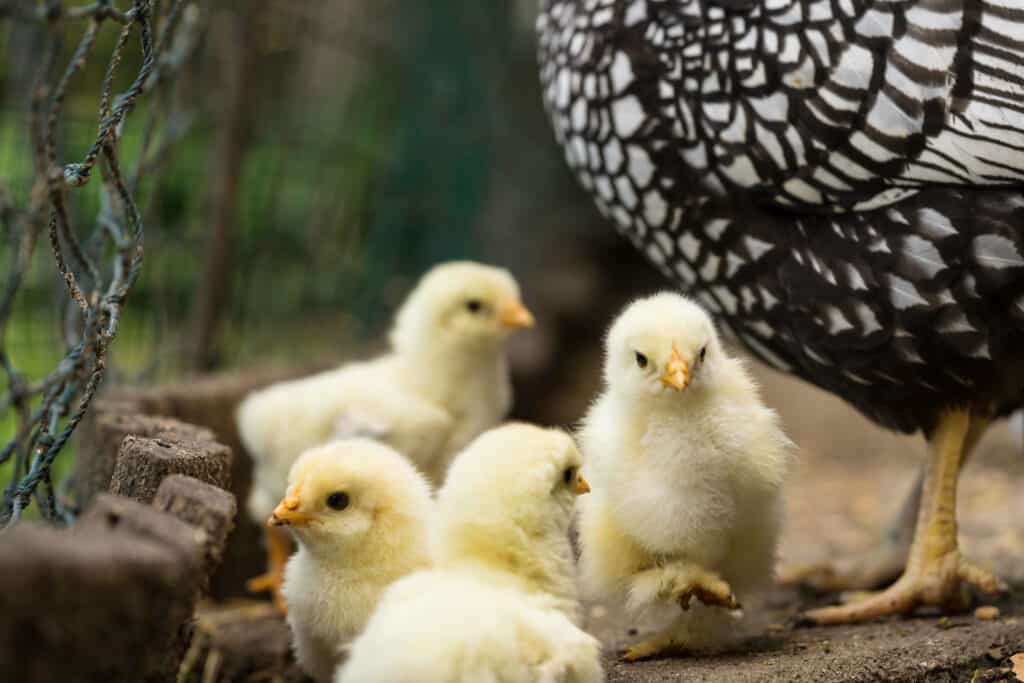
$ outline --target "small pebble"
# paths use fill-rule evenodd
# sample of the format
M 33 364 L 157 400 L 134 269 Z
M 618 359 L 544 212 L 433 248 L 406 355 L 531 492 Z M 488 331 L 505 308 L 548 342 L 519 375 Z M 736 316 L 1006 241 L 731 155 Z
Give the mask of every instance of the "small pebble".
M 766 626 L 766 631 L 772 633 L 785 632 L 786 628 L 784 624 L 777 623 L 773 623 Z
M 992 606 L 979 606 L 974 612 L 975 619 L 986 621 L 992 621 L 998 619 L 1000 616 L 1000 611 L 998 607 Z

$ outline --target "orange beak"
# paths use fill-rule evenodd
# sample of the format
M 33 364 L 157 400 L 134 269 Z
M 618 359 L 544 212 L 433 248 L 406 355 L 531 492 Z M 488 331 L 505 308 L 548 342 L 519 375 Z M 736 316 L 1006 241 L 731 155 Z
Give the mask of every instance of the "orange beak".
M 529 328 L 534 326 L 535 320 L 531 312 L 519 301 L 512 301 L 499 307 L 499 320 L 503 326 L 513 329 L 522 328 Z
M 288 495 L 280 502 L 267 522 L 269 526 L 293 526 L 298 527 L 308 525 L 314 517 L 298 511 L 301 502 L 296 491 L 296 494 Z
M 582 475 L 583 474 L 578 474 L 574 491 L 576 495 L 581 495 L 589 493 L 591 489 L 588 482 L 586 480 Z
M 686 389 L 691 379 L 689 367 L 687 363 L 681 356 L 674 343 L 672 349 L 672 355 L 663 375 L 660 380 L 664 385 L 681 392 Z

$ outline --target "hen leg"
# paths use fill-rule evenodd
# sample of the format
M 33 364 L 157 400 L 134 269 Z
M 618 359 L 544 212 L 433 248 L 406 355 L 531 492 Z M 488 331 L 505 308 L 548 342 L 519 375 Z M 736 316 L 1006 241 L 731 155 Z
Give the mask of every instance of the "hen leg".
M 964 607 L 964 586 L 973 585 L 987 593 L 997 593 L 1003 584 L 993 574 L 972 564 L 960 555 L 957 542 L 956 503 L 956 487 L 959 472 L 966 455 L 978 441 L 988 424 L 986 419 L 972 418 L 966 410 L 955 410 L 943 416 L 930 440 L 930 454 L 925 467 L 921 501 L 914 538 L 903 575 L 889 588 L 853 604 L 814 610 L 806 615 L 817 624 L 836 624 L 858 622 L 883 616 L 908 613 L 918 606 Z
M 268 526 L 265 530 L 265 540 L 268 560 L 266 573 L 249 580 L 246 585 L 248 592 L 255 593 L 270 591 L 275 605 L 282 614 L 287 614 L 285 602 L 281 591 L 284 569 L 292 549 L 291 539 L 286 532 L 278 528 Z

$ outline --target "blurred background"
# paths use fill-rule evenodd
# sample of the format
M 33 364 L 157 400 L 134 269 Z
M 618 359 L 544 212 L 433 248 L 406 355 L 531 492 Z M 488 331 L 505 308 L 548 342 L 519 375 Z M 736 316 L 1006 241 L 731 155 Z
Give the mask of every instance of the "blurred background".
M 438 260 L 469 258 L 505 265 L 517 275 L 540 324 L 512 342 L 517 417 L 569 426 L 579 417 L 600 382 L 600 338 L 609 318 L 629 297 L 667 285 L 604 221 L 568 173 L 541 106 L 534 50 L 535 0 L 450 0 L 440 3 L 387 0 L 239 0 L 185 5 L 196 42 L 169 87 L 140 103 L 121 130 L 121 156 L 132 161 L 148 135 L 147 114 L 162 109 L 162 142 L 136 192 L 145 230 L 145 259 L 110 351 L 106 382 L 163 383 L 205 372 L 281 364 L 311 367 L 379 349 L 391 314 L 416 277 Z M 805 561 L 870 541 L 908 488 L 923 444 L 882 432 L 834 398 L 758 367 L 768 396 L 804 453 L 792 486 L 786 556 Z M 0 27 L 0 181 L 11 204 L 27 203 L 33 189 L 32 140 L 26 132 L 32 80 L 44 54 L 45 25 L 37 21 L 2 21 Z M 64 357 L 68 298 L 47 244 L 37 248 L 5 329 L 0 329 L 9 360 L 26 378 L 44 377 Z M 1006 472 L 1021 471 L 1018 438 L 1004 427 L 992 434 L 967 481 L 966 529 L 991 541 L 980 559 L 1020 557 L 1022 540 L 1011 521 L 1024 519 L 1024 500 Z M 70 82 L 58 132 L 60 161 L 79 159 L 96 137 L 98 99 L 107 63 L 96 58 Z M 90 226 L 102 208 L 103 192 L 90 185 L 69 195 L 73 223 Z M 70 62 L 84 24 L 67 22 L 54 64 Z M 130 44 L 113 90 L 126 89 L 142 55 Z M 110 55 L 119 30 L 108 22 L 97 33 L 95 54 Z M 0 261 L 4 280 L 13 257 L 14 231 L 5 219 Z M 0 18 L 39 10 L 39 2 L 0 2 Z M 14 436 L 14 415 L 0 413 L 0 444 Z M 74 459 L 70 447 L 53 464 L 59 479 Z M 799 538 L 826 539 L 826 547 L 799 545 Z

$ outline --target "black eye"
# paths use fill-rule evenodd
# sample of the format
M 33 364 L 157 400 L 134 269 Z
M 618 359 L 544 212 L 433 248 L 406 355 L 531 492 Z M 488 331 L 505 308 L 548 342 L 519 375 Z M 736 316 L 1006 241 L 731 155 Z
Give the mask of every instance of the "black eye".
M 637 364 L 641 369 L 646 368 L 648 364 L 648 358 L 644 354 L 637 352 L 635 356 Z
M 576 467 L 569 467 L 564 470 L 562 474 L 563 482 L 568 485 L 575 481 L 576 477 Z
M 330 494 L 326 499 L 326 503 L 329 508 L 339 511 L 345 509 L 349 504 L 349 497 L 347 493 L 338 491 Z
M 705 357 L 706 351 L 706 346 L 701 348 L 699 355 L 700 362 L 703 362 Z
M 477 313 L 482 310 L 483 306 L 482 302 L 480 300 L 472 299 L 466 302 L 465 306 L 468 311 L 472 313 Z

